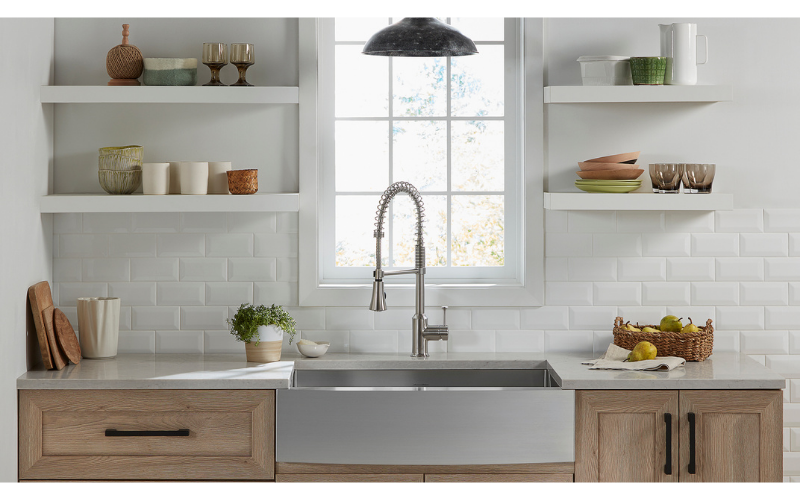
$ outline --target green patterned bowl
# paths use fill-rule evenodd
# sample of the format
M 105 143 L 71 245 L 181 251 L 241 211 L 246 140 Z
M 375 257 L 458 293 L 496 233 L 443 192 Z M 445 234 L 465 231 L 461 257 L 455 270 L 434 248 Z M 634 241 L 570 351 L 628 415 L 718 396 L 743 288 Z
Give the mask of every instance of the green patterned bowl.
M 633 83 L 635 85 L 663 85 L 667 61 L 667 57 L 631 57 L 630 61 Z
M 142 172 L 140 168 L 135 170 L 120 171 L 116 170 L 98 170 L 98 176 L 101 187 L 109 194 L 131 194 L 141 185 L 142 177 Z

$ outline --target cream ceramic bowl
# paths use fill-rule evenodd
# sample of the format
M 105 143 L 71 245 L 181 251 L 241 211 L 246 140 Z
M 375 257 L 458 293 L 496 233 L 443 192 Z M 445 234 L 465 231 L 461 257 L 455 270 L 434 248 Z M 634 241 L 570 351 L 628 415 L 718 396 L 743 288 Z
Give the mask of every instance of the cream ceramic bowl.
M 307 357 L 315 358 L 324 355 L 327 351 L 330 346 L 330 342 L 324 341 L 323 342 L 319 342 L 315 345 L 311 345 L 295 344 L 297 349 L 299 353 Z

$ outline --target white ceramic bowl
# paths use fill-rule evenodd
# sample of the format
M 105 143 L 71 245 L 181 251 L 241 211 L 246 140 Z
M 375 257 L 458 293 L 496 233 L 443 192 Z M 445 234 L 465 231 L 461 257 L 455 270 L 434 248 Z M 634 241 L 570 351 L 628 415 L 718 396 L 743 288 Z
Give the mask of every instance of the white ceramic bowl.
M 295 344 L 297 349 L 299 353 L 307 357 L 315 358 L 324 355 L 327 351 L 330 346 L 330 342 L 324 341 L 322 342 L 318 342 L 317 345 L 311 345 Z

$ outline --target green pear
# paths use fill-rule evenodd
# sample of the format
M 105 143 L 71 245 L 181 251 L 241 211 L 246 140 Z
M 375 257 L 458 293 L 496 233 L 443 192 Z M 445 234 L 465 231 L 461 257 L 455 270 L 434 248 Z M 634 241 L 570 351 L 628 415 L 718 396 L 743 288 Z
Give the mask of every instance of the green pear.
M 657 349 L 653 344 L 649 342 L 644 341 L 638 343 L 631 352 L 628 357 L 627 361 L 635 362 L 638 361 L 655 359 L 657 355 Z
M 697 332 L 701 329 L 694 324 L 693 323 L 690 317 L 688 318 L 690 322 L 690 323 L 685 326 L 681 329 L 681 333 L 692 333 Z
M 648 327 L 644 327 L 641 331 L 645 333 L 660 333 L 660 330 L 647 326 Z
M 680 320 L 683 319 L 672 315 L 668 315 L 661 319 L 660 326 L 660 330 L 663 332 L 680 332 L 683 326 Z

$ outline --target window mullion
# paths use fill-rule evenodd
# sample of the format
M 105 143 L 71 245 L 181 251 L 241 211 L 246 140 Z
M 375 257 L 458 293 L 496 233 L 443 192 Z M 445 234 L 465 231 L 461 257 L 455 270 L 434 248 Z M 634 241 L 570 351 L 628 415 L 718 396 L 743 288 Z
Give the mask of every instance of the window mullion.
M 452 156 L 451 129 L 451 117 L 452 113 L 451 108 L 451 62 L 450 57 L 447 57 L 446 66 L 446 128 L 447 132 L 446 137 L 446 230 L 446 267 L 452 267 L 452 259 L 451 250 L 452 240 L 451 223 L 452 215 L 451 204 L 452 200 L 451 169 Z
M 388 146 L 389 150 L 388 180 L 390 186 L 393 182 L 394 177 L 393 174 L 393 133 L 394 123 L 393 100 L 393 57 L 389 57 L 388 86 L 388 112 L 389 116 L 387 133 L 389 134 Z M 394 249 L 394 228 L 393 203 L 390 203 L 388 209 L 389 224 L 387 224 L 388 230 L 388 267 L 392 267 L 394 263 L 394 257 L 393 253 Z

